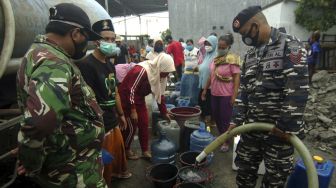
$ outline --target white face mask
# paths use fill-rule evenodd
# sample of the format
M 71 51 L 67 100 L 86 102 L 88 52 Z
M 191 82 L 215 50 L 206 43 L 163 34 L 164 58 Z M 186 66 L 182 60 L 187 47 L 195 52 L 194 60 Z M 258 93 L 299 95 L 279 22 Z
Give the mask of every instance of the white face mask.
M 211 52 L 213 50 L 212 46 L 205 46 L 206 53 L 207 52 Z

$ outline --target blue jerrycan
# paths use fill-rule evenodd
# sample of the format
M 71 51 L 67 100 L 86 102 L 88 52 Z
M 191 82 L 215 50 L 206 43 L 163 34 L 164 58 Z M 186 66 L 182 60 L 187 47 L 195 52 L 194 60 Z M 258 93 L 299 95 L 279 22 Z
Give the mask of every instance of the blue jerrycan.
M 329 186 L 330 180 L 331 180 L 334 168 L 334 165 L 330 160 L 326 161 L 321 157 L 319 156 L 313 156 L 315 166 L 317 171 L 319 184 L 319 188 L 328 188 Z M 304 164 L 302 159 L 299 159 L 296 164 L 294 171 L 288 179 L 287 188 L 308 188 L 308 182 L 306 172 L 306 168 Z

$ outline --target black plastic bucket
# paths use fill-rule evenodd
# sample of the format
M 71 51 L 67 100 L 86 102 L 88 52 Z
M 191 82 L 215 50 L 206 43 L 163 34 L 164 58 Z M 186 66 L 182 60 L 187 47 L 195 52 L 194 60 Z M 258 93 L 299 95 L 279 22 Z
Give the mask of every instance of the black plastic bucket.
M 189 151 L 185 152 L 181 154 L 180 153 L 179 160 L 182 166 L 194 166 L 196 161 L 196 157 L 200 154 L 200 152 L 192 151 Z M 205 165 L 207 162 L 206 158 L 205 158 L 197 165 L 201 167 Z
M 184 182 L 184 183 L 177 184 L 173 187 L 176 188 L 204 188 L 206 187 L 202 185 L 197 183 L 188 182 Z
M 149 180 L 153 182 L 154 186 L 157 188 L 172 188 L 176 183 L 177 178 L 179 170 L 178 169 L 176 165 L 170 164 L 157 164 L 150 167 L 146 170 L 146 176 Z

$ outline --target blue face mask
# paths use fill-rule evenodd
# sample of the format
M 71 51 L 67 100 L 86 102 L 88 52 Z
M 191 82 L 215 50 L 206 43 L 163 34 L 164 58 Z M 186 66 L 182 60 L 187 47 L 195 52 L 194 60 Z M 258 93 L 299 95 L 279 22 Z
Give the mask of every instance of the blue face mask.
M 153 47 L 148 46 L 146 47 L 146 51 L 148 54 L 151 50 L 152 52 Z
M 104 55 L 109 57 L 110 56 L 119 55 L 120 51 L 120 49 L 121 48 L 117 47 L 116 43 L 111 43 L 103 41 L 100 41 L 100 44 L 99 48 L 100 50 Z
M 192 51 L 193 49 L 193 45 L 187 45 L 186 48 L 188 51 Z

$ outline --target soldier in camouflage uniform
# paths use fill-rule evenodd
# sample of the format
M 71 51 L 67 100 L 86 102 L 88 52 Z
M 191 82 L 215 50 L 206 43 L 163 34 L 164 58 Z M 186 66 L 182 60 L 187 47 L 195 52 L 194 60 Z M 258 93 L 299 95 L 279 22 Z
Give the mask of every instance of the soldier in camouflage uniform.
M 237 147 L 237 157 L 235 162 L 238 167 L 238 173 L 236 178 L 237 186 L 246 188 L 254 187 L 256 182 L 258 168 L 261 161 L 264 159 L 266 170 L 261 187 L 283 187 L 293 167 L 293 154 L 294 150 L 288 141 L 289 134 L 294 134 L 302 137 L 304 125 L 303 118 L 303 114 L 308 94 L 308 78 L 306 60 L 306 52 L 301 42 L 293 36 L 287 35 L 269 26 L 265 17 L 262 13 L 260 6 L 253 6 L 243 10 L 233 19 L 233 31 L 241 33 L 244 44 L 255 47 L 247 52 L 242 69 L 241 84 L 240 88 L 241 92 L 241 98 L 236 106 L 237 110 L 232 128 L 236 125 L 242 125 L 243 123 L 262 122 L 273 123 L 275 126 L 271 133 L 249 133 L 241 135 L 241 139 Z
M 89 19 L 85 12 L 74 4 L 62 3 L 50 9 L 50 21 L 46 28 L 46 35 L 39 35 L 26 54 L 18 71 L 17 78 L 18 102 L 24 116 L 18 136 L 19 149 L 18 156 L 19 164 L 18 173 L 24 175 L 33 177 L 36 182 L 43 187 L 107 187 L 102 177 L 101 156 L 101 146 L 104 135 L 102 112 L 95 99 L 93 92 L 84 81 L 79 71 L 70 58 L 79 59 L 85 55 L 88 40 L 97 40 L 102 37 L 92 31 Z

